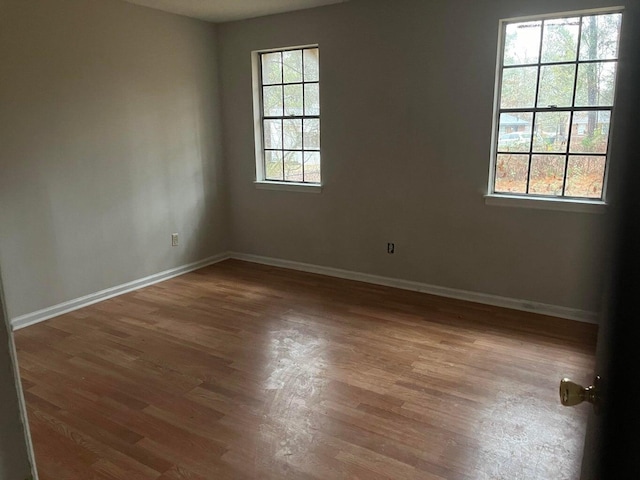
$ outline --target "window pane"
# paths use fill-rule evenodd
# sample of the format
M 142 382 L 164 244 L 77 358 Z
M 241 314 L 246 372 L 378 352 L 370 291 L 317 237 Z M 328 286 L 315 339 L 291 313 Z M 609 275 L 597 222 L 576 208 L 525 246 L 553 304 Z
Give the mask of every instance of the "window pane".
M 320 123 L 319 119 L 303 119 L 304 139 L 304 149 L 319 150 L 320 148 Z
M 603 186 L 605 165 L 605 156 L 569 156 L 565 194 L 567 196 L 589 198 L 601 198 Z
M 284 85 L 284 95 L 285 97 L 284 102 L 285 112 L 285 116 L 295 115 L 300 116 L 303 114 L 303 91 L 302 84 L 298 84 L 294 85 Z
M 538 96 L 538 107 L 546 107 L 551 106 L 564 107 L 571 106 L 573 98 L 573 92 L 575 76 L 575 65 L 555 65 L 551 66 L 542 66 L 540 74 L 540 86 Z
M 263 88 L 264 116 L 283 116 L 283 91 L 282 86 L 268 86 Z
M 505 37 L 504 60 L 504 65 L 516 65 L 536 63 L 539 57 L 541 26 L 542 21 L 534 22 L 512 23 L 506 26 Z
M 283 51 L 283 63 L 284 83 L 302 82 L 302 50 Z
M 319 49 L 315 48 L 288 50 L 259 54 L 261 78 L 263 155 L 257 171 L 264 172 L 263 180 L 320 183 L 320 122 L 319 117 L 320 113 L 319 90 Z M 308 172 L 303 169 L 306 165 Z
M 302 119 L 283 119 L 284 137 L 284 149 L 298 150 L 302 149 Z
M 503 193 L 541 195 L 555 197 L 602 198 L 604 177 L 617 70 L 622 15 L 618 13 L 604 14 L 574 14 L 570 17 L 512 23 L 505 25 L 501 75 L 500 79 L 499 121 L 495 131 L 497 152 L 494 160 L 495 172 L 493 191 Z
M 276 53 L 262 54 L 261 58 L 262 60 L 262 84 L 271 84 L 282 83 L 282 74 L 281 53 L 277 51 Z
M 570 117 L 570 112 L 538 112 L 536 117 L 534 133 L 533 152 L 566 152 L 569 129 Z
M 580 64 L 578 68 L 578 74 L 575 106 L 612 106 L 614 97 L 615 81 L 617 62 L 599 62 L 597 63 Z
M 282 120 L 264 120 L 264 143 L 265 148 L 270 149 L 280 149 L 283 147 L 282 142 Z
M 311 182 L 320 183 L 321 179 L 320 170 L 320 152 L 304 152 L 304 181 Z
M 530 148 L 531 140 L 532 123 L 533 113 L 502 113 L 500 116 L 498 139 L 498 151 L 511 152 L 528 152 Z
M 544 23 L 544 28 L 542 50 L 542 62 L 552 62 L 575 61 L 577 53 L 577 48 L 580 20 L 577 16 L 574 18 L 566 18 L 547 20 Z
M 308 49 L 304 50 L 304 82 L 319 81 L 319 51 L 316 47 L 315 49 Z
M 526 193 L 529 155 L 498 154 L 496 165 L 495 191 L 501 193 Z
M 607 151 L 611 111 L 583 111 L 574 113 L 572 126 L 570 152 L 575 153 L 606 153 Z
M 297 151 L 293 152 L 284 152 L 284 177 L 285 181 L 302 182 L 303 180 L 302 161 L 302 152 Z
M 283 181 L 283 155 L 282 151 L 265 151 L 265 178 L 268 180 L 276 180 Z
M 615 59 L 618 57 L 618 43 L 621 21 L 621 13 L 590 16 L 583 17 L 580 52 L 579 60 L 592 60 Z
M 320 115 L 319 90 L 319 84 L 315 83 L 313 84 L 304 84 L 304 101 L 305 115 Z
M 529 187 L 529 193 L 534 194 L 559 196 L 562 195 L 564 176 L 565 163 L 566 157 L 563 155 L 533 155 L 531 163 L 531 171 Z
M 503 72 L 501 91 L 501 108 L 515 108 L 534 107 L 537 77 L 537 67 L 506 68 Z

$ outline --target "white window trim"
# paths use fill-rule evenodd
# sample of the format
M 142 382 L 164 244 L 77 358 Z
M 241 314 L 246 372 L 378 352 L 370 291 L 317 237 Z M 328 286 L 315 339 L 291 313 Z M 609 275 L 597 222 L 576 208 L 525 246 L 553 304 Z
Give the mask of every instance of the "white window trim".
M 276 52 L 287 50 L 294 50 L 308 48 L 319 48 L 319 44 L 307 44 L 309 45 L 289 46 L 276 48 L 255 50 L 251 52 L 252 74 L 252 88 L 254 123 L 255 167 L 255 177 L 254 184 L 257 189 L 270 190 L 276 190 L 305 193 L 321 193 L 323 185 L 322 174 L 321 177 L 321 183 L 301 183 L 280 181 L 266 180 L 264 168 L 264 150 L 262 128 L 262 92 L 260 62 L 260 53 Z M 323 158 L 321 155 L 321 172 L 322 170 Z
M 498 42 L 496 60 L 496 68 L 494 80 L 494 102 L 493 106 L 491 143 L 487 192 L 484 196 L 486 205 L 493 206 L 503 206 L 587 213 L 605 213 L 607 204 L 607 192 L 610 157 L 608 157 L 603 186 L 602 199 L 579 199 L 568 197 L 540 197 L 533 195 L 517 195 L 498 193 L 494 191 L 495 164 L 497 156 L 497 138 L 500 104 L 499 106 L 502 70 L 502 58 L 504 51 L 504 40 L 505 24 L 514 22 L 540 20 L 583 15 L 623 12 L 626 8 L 622 6 L 613 6 L 590 9 L 586 9 L 535 15 L 508 18 L 499 20 Z M 611 139 L 614 126 L 614 114 L 619 89 L 617 87 L 618 76 L 616 76 L 616 86 L 609 135 L 609 139 Z M 620 42 L 624 26 L 624 21 L 620 33 Z
M 531 196 L 500 194 L 487 194 L 484 196 L 486 205 L 491 206 L 514 207 L 571 212 L 598 214 L 606 214 L 607 204 L 603 201 L 580 200 L 569 198 L 539 197 Z
M 322 185 L 320 184 L 305 183 L 285 182 L 263 180 L 261 181 L 255 180 L 254 184 L 257 189 L 268 190 L 275 190 L 305 193 L 322 193 Z

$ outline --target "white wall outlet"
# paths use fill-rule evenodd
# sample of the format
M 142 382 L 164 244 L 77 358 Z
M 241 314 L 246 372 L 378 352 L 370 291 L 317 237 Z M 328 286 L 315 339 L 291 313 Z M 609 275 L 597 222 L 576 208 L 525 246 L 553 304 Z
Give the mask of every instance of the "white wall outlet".
M 178 246 L 179 242 L 179 238 L 178 233 L 173 233 L 171 236 L 171 245 L 175 247 L 176 246 Z

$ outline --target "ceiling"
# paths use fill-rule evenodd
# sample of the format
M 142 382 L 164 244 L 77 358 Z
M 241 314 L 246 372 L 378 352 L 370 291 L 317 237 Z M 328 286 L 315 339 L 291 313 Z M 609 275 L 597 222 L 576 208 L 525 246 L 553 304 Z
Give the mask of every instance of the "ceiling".
M 215 22 L 224 22 L 310 8 L 319 6 L 344 2 L 349 0 L 126 0 L 128 2 L 173 13 Z

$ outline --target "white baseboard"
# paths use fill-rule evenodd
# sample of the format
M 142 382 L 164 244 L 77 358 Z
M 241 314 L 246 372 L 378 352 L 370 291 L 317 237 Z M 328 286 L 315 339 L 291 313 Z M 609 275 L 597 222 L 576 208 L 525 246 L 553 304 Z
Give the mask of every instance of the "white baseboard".
M 287 260 L 242 253 L 230 252 L 229 258 L 267 265 L 313 273 L 374 284 L 421 292 L 439 296 L 535 313 L 563 318 L 587 323 L 598 324 L 598 314 L 594 312 L 524 300 L 510 298 L 487 294 L 456 289 L 417 282 L 374 275 Z
M 158 283 L 163 281 L 225 260 L 229 258 L 228 253 L 223 253 L 199 261 L 164 271 L 136 280 L 81 297 L 21 316 L 10 319 L 10 325 L 14 331 L 46 320 L 93 304 L 98 302 Z
M 426 293 L 439 296 L 552 316 L 594 324 L 598 324 L 598 314 L 594 312 L 524 300 L 515 299 L 482 293 L 462 290 L 399 279 L 287 260 L 235 252 L 224 253 L 196 262 L 168 270 L 140 279 L 94 293 L 11 319 L 10 323 L 14 331 L 90 305 L 111 298 L 176 277 L 181 275 L 231 258 L 256 263 L 357 281 Z

